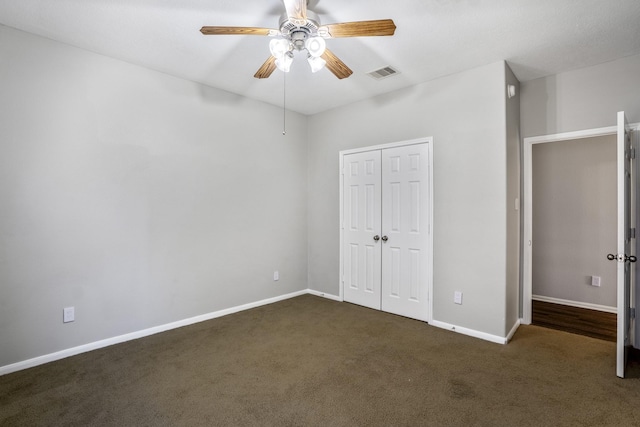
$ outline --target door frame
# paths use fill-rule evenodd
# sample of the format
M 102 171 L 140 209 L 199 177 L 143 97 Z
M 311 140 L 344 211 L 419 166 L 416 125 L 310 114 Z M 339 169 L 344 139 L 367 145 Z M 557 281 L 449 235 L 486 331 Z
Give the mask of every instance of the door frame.
M 523 236 L 522 243 L 523 263 L 522 267 L 521 318 L 521 324 L 531 324 L 532 320 L 532 165 L 532 148 L 534 144 L 556 142 L 602 136 L 616 136 L 618 129 L 616 125 L 606 127 L 538 136 L 534 137 L 527 137 L 523 139 Z M 638 143 L 638 132 L 640 128 L 640 124 L 636 123 L 629 126 L 634 132 L 633 144 L 637 147 Z M 636 335 L 635 346 L 640 345 L 640 335 Z M 636 285 L 631 288 L 633 293 L 638 294 Z M 640 302 L 640 298 L 636 297 L 636 307 Z M 636 264 L 635 268 L 637 273 L 640 267 Z M 636 197 L 636 203 L 640 203 L 640 199 Z M 640 186 L 636 186 L 636 191 L 640 190 Z
M 339 246 L 339 300 L 344 302 L 344 255 L 343 250 L 344 238 L 343 234 L 344 226 L 344 193 L 343 189 L 344 181 L 344 156 L 351 154 L 421 144 L 427 144 L 429 156 L 429 218 L 428 231 L 429 235 L 428 244 L 428 256 L 427 265 L 429 273 L 427 280 L 428 303 L 429 311 L 427 318 L 427 323 L 431 322 L 433 318 L 433 235 L 434 226 L 433 213 L 433 202 L 434 198 L 433 193 L 433 137 L 423 137 L 415 139 L 345 150 L 339 152 L 339 227 L 340 231 Z
M 531 324 L 532 320 L 532 201 L 533 184 L 532 169 L 532 148 L 534 144 L 549 143 L 588 138 L 592 137 L 616 135 L 617 131 L 617 126 L 606 127 L 586 130 L 553 134 L 534 137 L 526 137 L 523 141 L 523 232 L 522 249 L 523 253 L 522 300 L 521 324 Z

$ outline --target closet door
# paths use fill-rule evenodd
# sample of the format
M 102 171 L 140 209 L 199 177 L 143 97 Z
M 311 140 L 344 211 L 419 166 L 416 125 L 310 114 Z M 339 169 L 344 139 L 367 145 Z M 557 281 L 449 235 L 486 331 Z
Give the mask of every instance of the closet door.
M 382 150 L 382 264 L 381 309 L 385 311 L 425 321 L 429 320 L 429 307 L 428 282 L 430 278 L 430 225 L 430 175 L 429 171 L 430 163 L 427 144 L 419 144 Z
M 381 309 L 380 285 L 381 277 L 381 242 L 380 238 L 381 222 L 381 168 L 380 164 L 381 154 L 380 150 L 353 154 L 344 156 L 343 167 L 343 210 L 343 260 L 344 300 L 353 303 L 376 309 Z

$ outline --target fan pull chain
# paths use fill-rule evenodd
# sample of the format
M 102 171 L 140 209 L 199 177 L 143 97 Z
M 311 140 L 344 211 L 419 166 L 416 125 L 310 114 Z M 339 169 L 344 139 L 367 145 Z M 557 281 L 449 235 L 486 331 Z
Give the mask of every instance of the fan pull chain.
M 283 136 L 286 135 L 286 76 L 287 72 L 283 72 L 283 101 L 283 133 L 282 131 Z

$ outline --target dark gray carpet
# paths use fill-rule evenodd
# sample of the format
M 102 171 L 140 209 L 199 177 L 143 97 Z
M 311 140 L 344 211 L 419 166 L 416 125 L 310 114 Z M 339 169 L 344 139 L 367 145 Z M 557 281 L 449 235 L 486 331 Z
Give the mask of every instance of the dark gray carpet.
M 634 378 L 622 380 L 615 377 L 615 347 L 614 343 L 533 326 L 521 326 L 509 345 L 500 345 L 438 329 L 421 322 L 308 295 L 84 354 L 0 377 L 0 426 L 106 425 L 123 426 L 255 425 L 344 426 L 364 425 L 495 426 L 640 426 L 640 382 L 637 363 L 632 368 Z

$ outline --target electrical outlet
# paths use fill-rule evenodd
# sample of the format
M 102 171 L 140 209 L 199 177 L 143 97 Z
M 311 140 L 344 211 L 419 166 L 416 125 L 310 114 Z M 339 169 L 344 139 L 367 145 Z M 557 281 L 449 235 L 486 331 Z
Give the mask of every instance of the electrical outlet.
M 279 279 L 279 271 L 274 271 L 273 275 L 273 279 L 274 281 L 278 281 Z
M 601 285 L 601 277 L 599 276 L 591 276 L 591 286 L 598 287 L 602 286 Z
M 75 312 L 74 307 L 67 307 L 63 309 L 63 323 L 67 323 L 72 322 L 75 320 Z
M 454 303 L 457 304 L 461 305 L 462 303 L 462 292 L 458 291 L 455 291 L 454 294 Z

